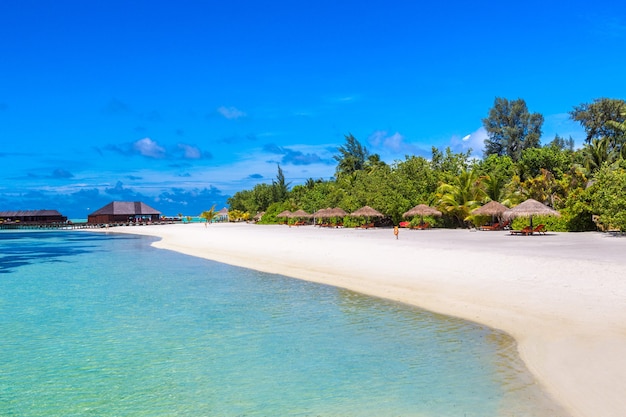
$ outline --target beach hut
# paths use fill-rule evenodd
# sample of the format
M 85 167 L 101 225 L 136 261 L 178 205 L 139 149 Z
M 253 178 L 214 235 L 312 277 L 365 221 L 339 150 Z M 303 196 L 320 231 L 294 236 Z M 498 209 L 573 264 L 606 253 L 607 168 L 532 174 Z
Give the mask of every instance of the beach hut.
M 142 202 L 130 202 L 114 201 L 88 215 L 88 223 L 93 224 L 125 223 L 132 222 L 157 221 L 160 219 L 161 213 Z
M 224 222 L 229 220 L 229 211 L 227 208 L 223 208 L 217 212 L 214 218 L 214 221 L 219 222 Z
M 67 217 L 62 215 L 59 211 L 43 209 L 41 210 L 24 210 L 0 211 L 0 222 L 38 223 L 63 223 L 67 221 Z

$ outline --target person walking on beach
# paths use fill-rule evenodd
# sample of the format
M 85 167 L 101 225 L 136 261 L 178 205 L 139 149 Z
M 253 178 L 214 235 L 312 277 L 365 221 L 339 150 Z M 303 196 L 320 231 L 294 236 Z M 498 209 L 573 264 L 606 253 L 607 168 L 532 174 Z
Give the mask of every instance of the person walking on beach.
M 399 234 L 399 230 L 398 226 L 394 226 L 394 230 L 393 232 L 396 238 L 397 241 Z

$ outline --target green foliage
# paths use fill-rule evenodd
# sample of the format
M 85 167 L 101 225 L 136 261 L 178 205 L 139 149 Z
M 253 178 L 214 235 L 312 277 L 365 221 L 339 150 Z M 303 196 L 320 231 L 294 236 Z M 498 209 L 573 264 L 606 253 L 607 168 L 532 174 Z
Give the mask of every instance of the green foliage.
M 436 206 L 445 214 L 441 217 L 427 219 L 428 224 L 444 227 L 464 227 L 470 222 L 479 225 L 490 219 L 470 216 L 473 209 L 493 199 L 511 207 L 531 197 L 560 210 L 561 218 L 550 217 L 538 220 L 554 231 L 574 231 L 595 230 L 592 215 L 608 228 L 626 229 L 626 193 L 625 162 L 608 139 L 593 138 L 582 150 L 572 152 L 573 141 L 557 137 L 545 147 L 528 146 L 534 139 L 521 145 L 517 161 L 506 152 L 488 154 L 481 160 L 470 160 L 470 153 L 453 153 L 449 147 L 442 151 L 433 147 L 431 160 L 411 155 L 390 165 L 383 162 L 378 155 L 371 155 L 352 135 L 348 135 L 344 146 L 339 148 L 340 154 L 334 157 L 338 162 L 336 178 L 329 181 L 308 179 L 303 185 L 295 185 L 291 191 L 280 166 L 275 180 L 270 184 L 257 184 L 251 189 L 235 193 L 228 201 L 232 213 L 242 220 L 250 213 L 266 212 L 261 223 L 278 223 L 276 215 L 285 210 L 293 211 L 299 209 L 312 213 L 323 208 L 340 207 L 350 213 L 366 204 L 387 215 L 386 221 L 396 224 L 404 220 L 402 214 L 420 203 Z M 513 122 L 518 119 L 532 124 L 532 115 L 521 116 L 520 108 L 513 109 L 512 104 L 507 101 Z M 363 224 L 367 220 L 349 217 L 332 220 L 351 227 Z M 626 123 L 610 120 L 613 131 L 626 132 Z M 516 224 L 522 226 L 523 220 L 516 220 Z M 412 223 L 418 223 L 420 218 L 413 218 Z M 620 151 L 626 153 L 626 145 Z M 515 129 L 504 130 L 515 133 Z
M 230 221 L 235 222 L 246 221 L 250 219 L 250 213 L 248 212 L 244 212 L 240 210 L 229 210 L 228 216 L 229 220 Z
M 591 143 L 592 139 L 608 139 L 610 149 L 615 147 L 620 148 L 626 140 L 626 131 L 620 127 L 626 120 L 626 102 L 623 100 L 603 98 L 599 98 L 594 100 L 592 104 L 584 103 L 576 107 L 569 113 L 571 119 L 580 123 L 587 133 L 586 142 Z
M 549 216 L 533 216 L 532 221 L 533 227 L 543 224 L 546 226 L 546 230 L 556 232 L 561 232 L 568 231 L 567 226 L 567 221 L 563 217 Z M 530 224 L 530 219 L 526 217 L 518 217 L 513 220 L 510 225 L 511 229 L 518 230 L 522 229 Z
M 289 184 L 285 180 L 285 176 L 279 164 L 277 167 L 277 175 L 276 179 L 272 183 L 272 192 L 273 202 L 279 202 L 285 200 L 288 194 L 288 188 Z
M 598 217 L 598 221 L 605 230 L 615 230 L 626 231 L 626 161 L 622 160 L 612 165 L 603 165 L 596 175 L 594 184 L 587 190 L 592 210 Z
M 524 180 L 535 177 L 541 174 L 542 170 L 548 170 L 555 178 L 560 179 L 564 173 L 571 167 L 572 161 L 572 153 L 569 151 L 562 150 L 553 145 L 548 147 L 527 149 L 522 152 L 518 165 L 519 174 L 522 180 Z
M 486 199 L 486 194 L 484 190 L 481 178 L 476 170 L 472 170 L 463 172 L 450 183 L 445 183 L 439 186 L 437 193 L 438 201 L 437 205 L 441 212 L 455 218 L 457 226 L 466 226 L 465 222 L 470 215 L 471 211 L 480 206 L 482 202 Z
M 198 216 L 204 219 L 206 223 L 210 223 L 215 218 L 217 214 L 215 210 L 215 206 L 212 206 L 210 210 L 204 211 Z
M 258 224 L 275 224 L 282 223 L 286 220 L 275 216 L 286 210 L 293 211 L 294 209 L 290 202 L 284 201 L 286 202 L 280 202 L 272 203 L 267 209 L 261 220 Z
M 338 148 L 339 154 L 333 157 L 338 163 L 336 170 L 336 176 L 338 178 L 344 175 L 348 175 L 364 169 L 367 161 L 370 155 L 367 149 L 351 134 L 345 136 L 346 143 L 342 146 Z
M 521 158 L 521 154 L 523 150 L 539 146 L 542 126 L 544 119 L 542 115 L 538 113 L 529 113 L 525 101 L 521 99 L 510 101 L 504 98 L 496 98 L 487 118 L 483 119 L 483 125 L 488 134 L 488 138 L 485 141 L 485 155 L 495 154 L 500 156 L 507 155 L 511 157 L 513 161 L 517 161 Z
M 237 192 L 227 200 L 230 210 L 239 210 L 243 212 L 255 213 L 265 211 L 272 203 L 285 201 L 289 194 L 289 183 L 286 183 L 284 174 L 279 164 L 277 170 L 277 175 L 276 180 L 273 180 L 271 185 L 267 184 L 256 184 L 252 190 L 245 190 Z
M 484 190 L 489 200 L 501 202 L 506 198 L 506 184 L 510 182 L 515 171 L 515 165 L 509 156 L 500 156 L 492 154 L 475 164 L 474 167 L 478 175 L 483 178 Z
M 582 150 L 583 162 L 584 166 L 590 174 L 598 171 L 603 164 L 611 164 L 620 158 L 621 154 L 611 147 L 609 138 L 596 139 L 598 138 L 593 138 L 589 143 L 585 144 Z
M 440 181 L 448 182 L 452 179 L 468 169 L 471 165 L 470 161 L 471 149 L 464 153 L 453 153 L 449 147 L 445 148 L 445 153 L 443 153 L 435 147 L 432 147 L 431 169 L 440 175 L 438 175 Z

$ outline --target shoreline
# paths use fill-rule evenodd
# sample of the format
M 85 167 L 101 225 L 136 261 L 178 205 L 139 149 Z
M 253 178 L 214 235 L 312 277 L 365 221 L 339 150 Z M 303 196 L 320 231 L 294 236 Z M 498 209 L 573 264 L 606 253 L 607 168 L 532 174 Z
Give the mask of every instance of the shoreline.
M 545 236 L 512 236 L 505 232 L 470 232 L 466 230 L 400 230 L 399 240 L 394 239 L 392 229 L 327 229 L 310 226 L 296 227 L 242 224 L 212 224 L 207 227 L 199 224 L 122 227 L 96 230 L 100 232 L 138 234 L 162 238 L 152 246 L 233 265 L 339 287 L 416 306 L 434 312 L 475 322 L 506 332 L 516 340 L 519 354 L 531 373 L 550 396 L 574 417 L 617 417 L 626 414 L 623 394 L 626 390 L 626 293 L 626 239 L 599 233 L 549 233 Z

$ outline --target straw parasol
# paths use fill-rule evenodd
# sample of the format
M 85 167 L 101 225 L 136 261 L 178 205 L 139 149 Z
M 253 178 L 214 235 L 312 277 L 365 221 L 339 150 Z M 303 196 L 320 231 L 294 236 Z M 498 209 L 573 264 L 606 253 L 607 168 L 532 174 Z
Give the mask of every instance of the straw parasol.
M 384 215 L 376 210 L 368 206 L 364 206 L 350 214 L 350 216 L 355 217 L 384 217 Z
M 508 210 L 508 207 L 496 201 L 491 201 L 480 207 L 473 210 L 472 213 L 474 215 L 479 215 L 488 216 L 486 215 L 495 216 L 501 216 L 504 212 Z
M 328 214 L 328 213 L 331 209 L 330 207 L 325 209 L 320 209 L 313 213 L 312 216 L 316 218 L 320 218 L 329 217 Z
M 484 216 L 492 216 L 492 223 L 494 217 L 500 218 L 504 212 L 508 210 L 508 207 L 494 200 L 489 202 L 482 206 L 473 210 L 471 215 Z
M 423 217 L 424 216 L 441 216 L 442 214 L 440 211 L 432 207 L 428 206 L 424 204 L 419 204 L 403 214 L 404 218 L 408 217 L 419 216 Z
M 301 209 L 290 214 L 289 217 L 294 218 L 311 218 L 312 216 L 312 215 Z
M 331 208 L 327 214 L 326 213 L 327 217 L 345 217 L 347 214 L 347 212 L 342 209 L 338 207 L 335 208 L 332 209 Z
M 284 210 L 284 211 L 276 215 L 276 217 L 290 217 L 292 213 L 288 210 Z
M 265 211 L 263 211 L 258 213 L 253 217 L 254 222 L 255 221 L 260 221 L 260 220 L 263 216 L 265 213 Z
M 532 221 L 532 217 L 536 215 L 548 215 L 560 217 L 560 213 L 557 211 L 536 200 L 532 199 L 529 199 L 512 208 L 505 211 L 503 215 L 508 219 L 518 217 L 530 217 L 530 227 L 533 228 Z
M 420 224 L 423 224 L 423 216 L 440 216 L 443 214 L 439 210 L 424 204 L 419 204 L 403 214 L 403 217 L 406 218 L 407 217 L 420 216 Z

